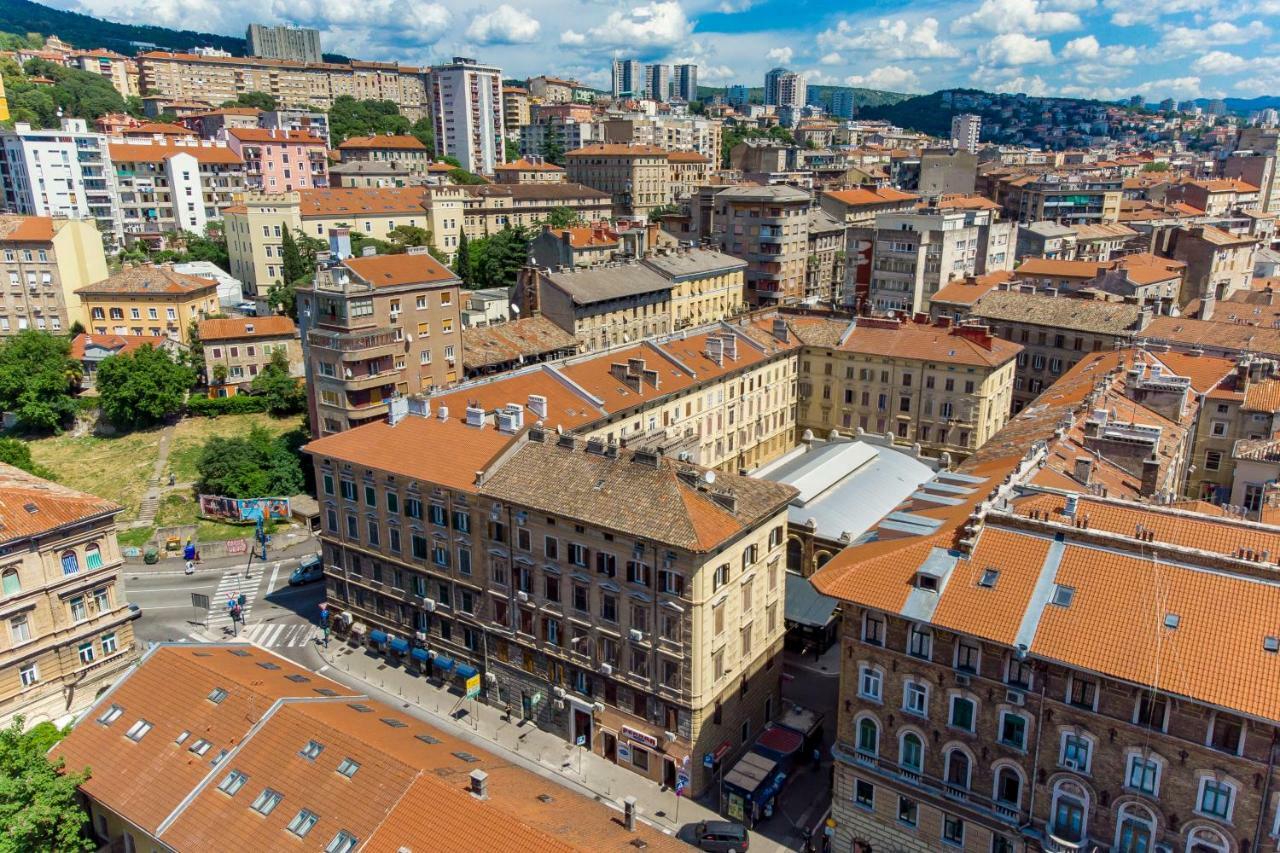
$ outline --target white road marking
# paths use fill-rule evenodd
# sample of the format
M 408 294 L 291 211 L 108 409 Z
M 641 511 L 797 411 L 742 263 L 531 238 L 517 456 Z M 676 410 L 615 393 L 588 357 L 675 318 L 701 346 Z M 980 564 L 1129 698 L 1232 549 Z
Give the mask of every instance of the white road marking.
M 274 565 L 268 584 L 267 590 L 268 594 L 273 591 L 274 591 L 278 575 L 281 567 L 281 564 L 278 560 Z

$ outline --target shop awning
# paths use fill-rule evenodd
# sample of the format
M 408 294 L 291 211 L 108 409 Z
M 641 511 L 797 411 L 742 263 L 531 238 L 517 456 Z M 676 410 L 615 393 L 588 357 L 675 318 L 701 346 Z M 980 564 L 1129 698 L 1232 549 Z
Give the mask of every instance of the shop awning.
M 807 627 L 822 628 L 828 625 L 834 618 L 834 611 L 838 604 L 836 599 L 820 594 L 814 587 L 810 580 L 799 575 L 788 572 L 786 576 L 785 601 L 784 613 L 786 621 Z
M 391 649 L 396 652 L 402 654 L 407 653 L 409 649 L 409 644 L 407 640 L 399 637 L 392 637 L 389 643 Z
M 474 667 L 466 664 L 458 664 L 455 673 L 459 678 L 468 679 L 478 674 L 478 670 Z
M 430 657 L 426 649 L 420 648 L 415 648 L 411 650 L 411 657 L 415 660 L 424 662 L 428 661 Z
M 449 670 L 455 666 L 455 661 L 450 657 L 443 655 L 437 655 L 433 660 L 433 665 L 438 668 Z
M 387 635 L 383 630 L 375 629 L 370 631 L 368 636 L 370 641 L 377 643 L 385 643 L 387 640 Z

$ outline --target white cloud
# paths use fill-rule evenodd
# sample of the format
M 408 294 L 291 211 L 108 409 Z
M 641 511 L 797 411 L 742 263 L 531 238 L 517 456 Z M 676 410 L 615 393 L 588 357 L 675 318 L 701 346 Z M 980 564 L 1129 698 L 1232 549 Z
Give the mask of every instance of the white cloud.
M 1153 23 L 1161 17 L 1192 11 L 1203 12 L 1209 4 L 1204 0 L 1163 0 L 1159 4 L 1149 2 L 1143 3 L 1132 0 L 1103 0 L 1104 7 L 1112 12 L 1111 21 L 1114 25 L 1124 27 Z
M 718 12 L 729 14 L 733 14 L 747 11 L 755 5 L 756 0 L 721 0 L 717 7 Z
M 1233 74 L 1247 70 L 1250 66 L 1250 61 L 1240 56 L 1224 51 L 1215 50 L 1202 55 L 1192 63 L 1191 69 L 1199 74 Z
M 978 51 L 980 59 L 987 64 L 999 67 L 1019 66 L 1037 63 L 1051 63 L 1054 58 L 1049 40 L 1036 39 L 1021 33 L 1004 33 L 996 36 L 986 43 L 980 46 Z
M 616 10 L 610 13 L 604 23 L 589 30 L 589 42 L 593 47 L 604 48 L 621 47 L 633 50 L 637 48 L 673 47 L 688 37 L 692 30 L 692 25 L 687 18 L 680 3 L 675 0 L 661 0 L 655 2 L 638 5 L 625 12 Z
M 1051 10 L 1074 12 L 1083 12 L 1090 11 L 1096 8 L 1097 4 L 1097 0 L 1045 0 L 1042 4 L 1043 8 Z
M 910 69 L 892 65 L 885 65 L 877 68 L 864 75 L 852 75 L 844 79 L 847 85 L 875 89 L 903 92 L 920 92 L 920 80 L 914 71 Z
M 564 31 L 560 37 L 561 44 L 577 46 L 585 44 L 587 38 L 585 34 L 570 29 Z
M 840 53 L 836 52 L 831 52 L 821 57 L 819 62 L 824 65 L 839 65 L 844 63 L 844 60 Z
M 286 20 L 298 25 L 315 27 L 324 31 L 329 38 L 322 38 L 322 44 L 337 51 L 359 56 L 356 46 L 371 42 L 387 45 L 415 45 L 432 44 L 446 36 L 453 24 L 453 15 L 447 7 L 438 3 L 415 4 L 407 8 L 395 0 L 372 0 L 359 4 L 334 4 L 319 0 L 272 0 L 267 18 L 275 20 Z M 198 15 L 184 21 L 184 26 L 191 26 L 193 21 L 202 20 Z M 344 35 L 340 38 L 333 35 L 339 32 Z
M 1065 60 L 1090 59 L 1098 57 L 1101 52 L 1101 48 L 1096 38 L 1090 34 L 1067 42 L 1058 54 Z
M 1214 23 L 1204 29 L 1200 29 L 1178 26 L 1167 29 L 1161 42 L 1161 48 L 1168 51 L 1184 51 L 1202 49 L 1209 45 L 1231 45 L 1248 43 L 1266 37 L 1270 32 L 1269 28 L 1260 21 L 1255 20 L 1242 27 L 1226 21 Z
M 773 48 L 767 52 L 766 58 L 783 66 L 789 65 L 792 61 L 794 52 L 792 47 L 785 47 Z
M 1158 79 L 1146 82 L 1133 87 L 1135 93 L 1156 97 L 1191 98 L 1199 97 L 1206 93 L 1202 92 L 1201 79 L 1197 76 L 1183 76 L 1185 77 Z
M 992 91 L 1006 93 L 1021 93 L 1035 97 L 1044 96 L 1050 94 L 1047 84 L 1040 76 L 1036 75 L 1029 77 L 1020 75 L 996 80 L 984 80 L 983 87 Z M 979 77 L 976 72 L 972 79 Z M 984 69 L 978 69 L 979 73 Z
M 879 19 L 875 25 L 857 29 L 846 20 L 840 20 L 835 28 L 818 34 L 817 43 L 826 50 L 865 51 L 881 59 L 943 58 L 960 56 L 960 52 L 953 46 L 938 39 L 939 24 L 936 18 L 926 18 L 917 22 L 910 22 L 904 19 Z
M 953 21 L 952 31 L 958 33 L 981 31 L 1001 33 L 1058 33 L 1082 28 L 1082 22 L 1078 15 L 1069 11 L 1053 11 L 1043 7 L 1038 0 L 985 0 L 977 10 Z
M 473 19 L 466 32 L 467 38 L 479 44 L 519 44 L 532 43 L 538 39 L 541 28 L 540 22 L 526 11 L 518 10 L 507 4 L 502 4 L 491 12 L 477 16 Z

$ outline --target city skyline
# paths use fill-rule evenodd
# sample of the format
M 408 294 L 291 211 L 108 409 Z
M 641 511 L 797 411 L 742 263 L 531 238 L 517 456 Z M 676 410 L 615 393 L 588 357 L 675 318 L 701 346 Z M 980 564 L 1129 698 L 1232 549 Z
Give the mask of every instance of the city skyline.
M 924 3 L 908 7 L 863 3 L 832 12 L 830 5 L 806 0 L 651 0 L 616 9 L 602 3 L 541 0 L 473 7 L 454 0 L 431 0 L 410 5 L 381 0 L 355 10 L 316 2 L 257 4 L 236 0 L 212 8 L 199 0 L 152 0 L 128 4 L 113 0 L 59 0 L 51 5 L 128 23 L 148 23 L 239 35 L 249 23 L 288 24 L 319 28 L 323 42 L 356 58 L 429 65 L 463 54 L 500 66 L 509 78 L 553 72 L 608 90 L 612 59 L 633 57 L 645 63 L 696 63 L 701 85 L 760 84 L 767 69 L 779 65 L 804 73 L 810 85 L 843 85 L 911 92 L 963 87 L 1032 94 L 1117 99 L 1139 94 L 1149 99 L 1266 95 L 1280 65 L 1272 49 L 1280 27 L 1280 6 L 1273 0 L 1258 0 L 1239 6 L 1174 2 L 1159 10 L 1108 0 L 976 0 L 958 4 Z M 548 62 L 547 43 L 557 45 L 557 59 Z

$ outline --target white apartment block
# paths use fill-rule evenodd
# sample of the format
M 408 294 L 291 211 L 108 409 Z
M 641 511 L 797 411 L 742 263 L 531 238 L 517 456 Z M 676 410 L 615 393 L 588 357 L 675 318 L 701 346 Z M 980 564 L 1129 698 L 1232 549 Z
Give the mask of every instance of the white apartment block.
M 645 75 L 642 64 L 635 60 L 628 60 L 614 59 L 612 66 L 612 93 L 615 98 L 624 96 L 637 95 L 641 94 L 645 79 Z
M 672 84 L 672 69 L 670 65 L 660 64 L 645 65 L 645 90 L 647 97 L 654 101 L 665 102 L 670 99 Z
M 119 242 L 122 231 L 115 177 L 107 150 L 107 139 L 103 134 L 89 132 L 83 119 L 62 119 L 61 129 L 37 130 L 19 121 L 12 130 L 0 131 L 0 182 L 3 186 L 5 208 L 20 214 L 77 219 L 94 219 L 100 232 Z
M 474 59 L 455 57 L 451 63 L 431 68 L 430 91 L 435 128 L 436 154 L 456 157 L 464 168 L 478 174 L 492 175 L 496 165 L 506 161 L 502 134 L 503 122 L 502 74 L 500 68 L 478 64 Z
M 980 116 L 972 114 L 961 114 L 953 117 L 951 125 L 951 144 L 953 149 L 976 153 L 979 141 L 982 120 Z

